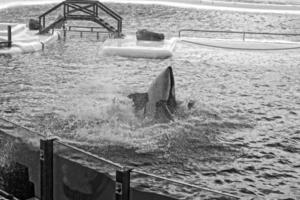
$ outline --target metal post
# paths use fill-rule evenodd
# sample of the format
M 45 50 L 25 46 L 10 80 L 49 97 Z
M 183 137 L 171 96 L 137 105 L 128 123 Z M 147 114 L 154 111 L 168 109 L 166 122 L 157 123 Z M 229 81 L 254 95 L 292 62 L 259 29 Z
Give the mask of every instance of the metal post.
M 96 4 L 96 18 L 98 15 L 98 6 Z
M 116 177 L 115 194 L 115 200 L 129 200 L 130 198 L 130 171 L 132 170 L 124 170 L 122 171 L 116 171 Z
M 12 37 L 11 28 L 10 24 L 7 28 L 8 32 L 8 47 L 11 47 L 12 43 Z
M 65 7 L 67 7 L 65 3 L 64 2 L 63 9 L 64 13 L 63 14 L 64 18 L 66 18 L 67 8 Z
M 118 23 L 118 37 L 121 37 L 122 29 L 122 20 L 119 20 Z
M 43 16 L 43 28 L 45 28 L 45 16 Z
M 94 3 L 93 6 L 93 13 L 94 17 L 98 16 L 96 14 L 96 3 Z
M 53 139 L 41 139 L 40 142 L 40 160 L 41 186 L 41 200 L 53 200 Z
M 245 41 L 245 32 L 243 32 L 243 41 Z
M 118 37 L 120 37 L 120 31 L 121 33 L 120 28 L 120 21 L 118 21 Z
M 122 33 L 122 18 L 120 21 L 120 33 Z
M 69 14 L 70 10 L 68 3 L 67 6 L 67 14 Z
M 83 35 L 82 30 L 80 33 L 80 36 L 82 39 Z
M 39 33 L 41 33 L 42 27 L 41 17 L 39 17 Z
M 99 32 L 97 32 L 97 40 L 99 40 Z

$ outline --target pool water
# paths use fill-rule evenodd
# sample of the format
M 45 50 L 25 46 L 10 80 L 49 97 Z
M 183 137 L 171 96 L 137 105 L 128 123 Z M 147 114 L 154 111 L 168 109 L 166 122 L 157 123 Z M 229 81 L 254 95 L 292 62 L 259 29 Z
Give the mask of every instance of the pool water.
M 178 179 L 245 197 L 254 197 L 258 199 L 300 199 L 300 159 L 299 155 L 300 131 L 300 57 L 299 50 L 282 51 L 245 51 L 211 48 L 178 42 L 170 59 L 139 59 L 103 56 L 101 49 L 103 42 L 92 35 L 86 35 L 82 38 L 75 34 L 69 34 L 66 40 L 61 40 L 42 51 L 35 53 L 0 57 L 0 116 L 44 134 L 54 134 L 71 144 L 121 163 L 160 175 Z M 239 13 L 167 7 L 155 5 L 108 4 L 124 17 L 124 34 L 134 34 L 137 28 L 146 28 L 166 33 L 167 38 L 175 36 L 180 28 L 202 28 L 228 30 L 242 30 L 296 33 L 299 29 L 299 16 L 293 15 Z M 172 66 L 175 77 L 176 97 L 183 102 L 175 116 L 175 120 L 167 124 L 155 124 L 134 115 L 131 101 L 126 96 L 133 92 L 143 92 L 147 90 L 152 80 L 167 66 Z M 170 195 L 182 199 L 213 198 L 212 194 L 203 193 L 192 189 L 135 176 L 132 180 L 137 187 Z M 9 8 L 0 13 L 0 18 L 10 22 L 26 22 L 51 6 L 41 6 Z M 195 107 L 189 110 L 186 103 L 195 100 Z

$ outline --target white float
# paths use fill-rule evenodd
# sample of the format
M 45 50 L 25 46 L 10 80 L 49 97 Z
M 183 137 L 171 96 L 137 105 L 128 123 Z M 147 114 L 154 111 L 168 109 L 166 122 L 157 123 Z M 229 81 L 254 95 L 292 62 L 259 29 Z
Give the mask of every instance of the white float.
M 12 26 L 11 33 L 12 31 L 12 46 L 9 48 L 1 48 L 0 51 L 0 55 L 10 54 L 25 53 L 33 52 L 41 50 L 46 46 L 58 39 L 60 38 L 60 33 L 56 31 L 53 32 L 53 34 L 46 34 L 40 35 L 39 36 L 38 31 L 33 31 L 28 29 L 25 24 L 0 23 L 0 41 L 7 41 L 7 27 L 8 25 Z
M 108 39 L 104 42 L 103 47 L 103 52 L 105 55 L 114 56 L 130 57 L 139 58 L 156 58 L 161 59 L 171 57 L 176 44 L 177 39 L 173 38 L 169 40 L 159 41 L 137 41 L 135 37 L 136 36 L 127 36 L 126 38 L 120 39 Z

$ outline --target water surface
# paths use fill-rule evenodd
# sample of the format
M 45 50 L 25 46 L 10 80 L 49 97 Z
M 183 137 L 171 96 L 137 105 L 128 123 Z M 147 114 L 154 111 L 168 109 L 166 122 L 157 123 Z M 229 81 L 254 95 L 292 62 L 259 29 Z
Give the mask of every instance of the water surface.
M 300 57 L 299 50 L 287 51 L 239 51 L 202 47 L 178 42 L 173 57 L 165 60 L 135 59 L 103 56 L 101 52 L 102 42 L 96 40 L 95 35 L 85 35 L 82 39 L 77 35 L 68 35 L 66 41 L 61 40 L 41 52 L 0 58 L 0 116 L 13 121 L 44 134 L 51 133 L 70 143 L 112 160 L 157 174 L 224 191 L 241 196 L 271 199 L 300 199 L 300 160 L 299 156 L 300 130 Z M 299 16 L 285 15 L 240 13 L 198 10 L 151 5 L 135 5 L 111 4 L 110 6 L 124 17 L 124 34 L 133 34 L 137 28 L 147 28 L 166 33 L 167 37 L 176 36 L 179 28 L 196 28 L 281 32 L 299 32 Z M 137 91 L 142 92 L 146 90 L 153 79 L 167 66 L 172 66 L 174 70 L 177 98 L 184 102 L 175 117 L 175 121 L 168 124 L 153 124 L 134 115 L 131 101 L 125 97 L 130 93 Z M 132 180 L 136 186 L 148 190 L 153 190 L 183 199 L 213 198 L 212 194 L 201 193 L 195 190 L 135 176 Z M 10 22 L 27 22 L 29 18 L 37 16 L 50 6 L 34 6 L 32 7 L 18 7 L 1 11 L 0 18 Z M 196 106 L 190 110 L 186 106 L 190 100 L 195 100 Z

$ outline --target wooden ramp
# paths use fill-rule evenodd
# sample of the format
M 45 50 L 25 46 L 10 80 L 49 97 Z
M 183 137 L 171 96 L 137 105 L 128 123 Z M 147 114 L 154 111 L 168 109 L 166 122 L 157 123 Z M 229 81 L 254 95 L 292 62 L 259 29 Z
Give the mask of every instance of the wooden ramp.
M 41 34 L 49 32 L 49 30 L 63 26 L 66 21 L 72 20 L 89 21 L 94 22 L 99 25 L 105 29 L 110 33 L 111 33 L 116 37 L 122 37 L 122 17 L 112 10 L 100 2 L 99 1 L 85 0 L 87 1 L 81 0 L 66 0 L 55 6 L 39 16 L 40 29 L 39 32 Z M 53 15 L 54 12 L 58 12 L 58 11 L 62 10 L 62 13 L 56 19 L 51 22 L 47 20 L 49 15 Z M 106 14 L 106 16 L 102 15 Z

